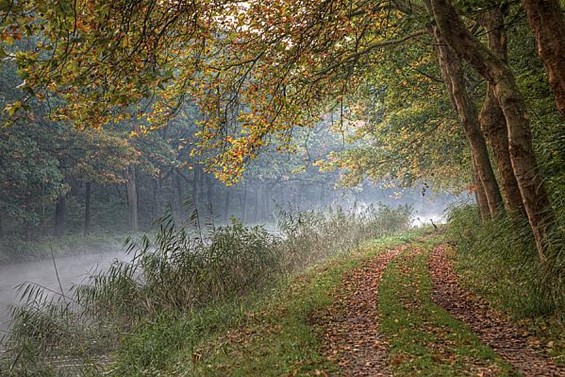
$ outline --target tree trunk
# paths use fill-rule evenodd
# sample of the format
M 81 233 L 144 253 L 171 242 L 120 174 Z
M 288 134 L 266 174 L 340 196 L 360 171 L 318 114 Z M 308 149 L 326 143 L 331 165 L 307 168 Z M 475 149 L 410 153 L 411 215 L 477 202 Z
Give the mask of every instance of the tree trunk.
M 486 143 L 484 137 L 481 132 L 478 122 L 476 109 L 472 101 L 469 97 L 467 91 L 461 63 L 454 51 L 446 44 L 444 38 L 436 26 L 433 31 L 436 41 L 436 45 L 442 77 L 447 87 L 467 139 L 469 143 L 477 177 L 486 197 L 491 218 L 494 218 L 499 210 L 501 210 L 503 202 L 492 166 L 490 160 Z
M 485 100 L 479 116 L 479 122 L 484 133 L 492 148 L 498 170 L 500 174 L 504 203 L 508 213 L 512 216 L 520 214 L 525 215 L 521 196 L 518 184 L 513 169 L 509 149 L 509 141 L 505 118 L 496 98 L 492 85 L 489 85 Z
M 159 176 L 153 179 L 153 221 L 157 221 L 160 217 L 162 213 L 161 204 L 161 177 Z
M 65 227 L 66 223 L 66 195 L 64 195 L 59 197 L 56 203 L 55 211 L 54 226 L 54 237 L 60 238 L 66 231 Z
M 231 193 L 231 191 L 230 187 L 226 187 L 225 190 L 224 209 L 224 223 L 226 224 L 229 222 L 230 216 Z
M 192 198 L 194 210 L 198 208 L 198 204 L 200 201 L 199 183 L 200 179 L 200 171 L 196 166 L 193 171 L 194 172 L 193 176 L 192 187 Z
M 479 122 L 482 130 L 487 140 L 492 148 L 498 170 L 500 174 L 504 202 L 508 213 L 512 216 L 525 215 L 520 192 L 513 170 L 509 150 L 508 133 L 504 114 L 498 102 L 493 84 L 487 83 L 487 93 L 481 110 L 479 116 Z M 507 45 L 503 14 L 501 8 L 494 8 L 485 14 L 481 19 L 481 23 L 485 29 L 489 48 L 496 57 L 504 62 L 507 62 Z
M 554 224 L 554 213 L 548 196 L 544 188 L 543 181 L 539 173 L 531 141 L 531 134 L 529 118 L 524 101 L 519 91 L 512 72 L 505 64 L 474 38 L 466 28 L 453 6 L 449 0 L 430 0 L 434 17 L 438 26 L 449 45 L 481 75 L 494 87 L 494 91 L 505 116 L 509 139 L 509 148 L 513 170 L 519 187 L 522 199 L 532 231 L 540 260 L 545 260 L 548 247 L 550 229 Z
M 248 194 L 247 189 L 247 184 L 245 183 L 243 187 L 243 191 L 242 210 L 242 217 L 241 221 L 244 223 L 246 222 L 247 212 L 247 198 Z
M 207 210 L 207 214 L 210 218 L 209 220 L 213 223 L 215 219 L 216 210 L 214 200 L 215 195 L 214 190 L 214 182 L 211 175 L 205 173 L 202 180 L 203 190 L 205 193 L 205 206 Z
M 128 207 L 128 218 L 129 230 L 132 232 L 136 232 L 139 230 L 138 219 L 138 203 L 135 172 L 135 167 L 128 167 L 126 170 L 126 187 Z
M 561 8 L 558 0 L 523 0 L 522 2 L 527 14 L 529 24 L 533 32 L 536 42 L 538 53 L 542 60 L 548 75 L 549 83 L 553 90 L 557 107 L 562 116 L 565 117 L 565 17 Z
M 185 217 L 185 213 L 184 209 L 185 206 L 183 198 L 183 189 L 182 178 L 178 171 L 176 171 L 173 177 L 176 196 L 175 200 L 176 204 L 175 209 L 175 220 L 177 223 L 181 223 Z
M 478 180 L 476 172 L 473 173 L 473 178 L 475 198 L 478 206 L 482 222 L 487 222 L 490 217 L 489 207 L 485 193 L 483 187 Z M 475 164 L 473 161 L 473 169 L 476 170 Z
M 4 209 L 3 207 L 0 207 L 0 240 L 4 238 L 4 227 L 3 223 Z
M 91 218 L 91 182 L 86 182 L 85 185 L 85 198 L 84 196 L 85 204 L 84 221 L 83 232 L 83 236 L 86 237 L 90 234 Z
M 268 222 L 270 221 L 270 192 L 269 187 L 267 183 L 266 182 L 263 186 L 262 193 L 263 194 L 262 199 L 262 204 L 261 202 L 263 216 L 262 219 L 263 221 Z

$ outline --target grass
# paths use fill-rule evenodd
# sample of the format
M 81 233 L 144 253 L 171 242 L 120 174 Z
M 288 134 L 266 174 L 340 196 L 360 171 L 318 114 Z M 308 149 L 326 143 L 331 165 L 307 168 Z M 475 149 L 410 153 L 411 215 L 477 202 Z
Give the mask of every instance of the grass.
M 143 337 L 128 336 L 128 345 L 118 353 L 119 366 L 114 375 L 152 375 L 158 369 L 160 376 L 302 376 L 317 375 L 323 372 L 335 375 L 338 370 L 337 366 L 330 364 L 320 352 L 320 339 L 310 320 L 313 313 L 331 304 L 333 298 L 332 294 L 339 286 L 344 273 L 356 267 L 363 261 L 396 245 L 407 242 L 415 237 L 414 233 L 401 236 L 389 237 L 366 243 L 358 250 L 352 253 L 339 255 L 292 279 L 280 281 L 278 285 L 230 310 L 222 310 L 225 316 L 219 321 L 210 319 L 209 314 L 202 316 L 207 319 L 200 333 L 190 333 L 184 332 L 181 348 L 170 352 L 169 334 L 176 334 L 178 322 L 169 322 L 165 329 L 161 327 L 149 333 L 159 336 L 163 335 L 162 341 L 157 342 L 166 352 L 155 351 L 155 343 L 151 342 L 151 352 L 138 353 L 134 358 L 163 355 L 164 359 L 151 362 L 150 368 L 143 370 L 134 370 L 130 365 L 140 365 L 131 357 L 137 354 L 131 351 L 141 343 L 147 345 L 147 331 L 142 331 Z M 186 328 L 187 321 L 180 328 Z
M 478 375 L 486 370 L 494 371 L 499 376 L 513 376 L 511 369 L 490 347 L 483 344 L 469 327 L 455 319 L 442 308 L 434 304 L 431 297 L 432 286 L 426 263 L 432 241 L 411 244 L 412 254 L 408 251 L 394 260 L 385 271 L 381 282 L 379 296 L 379 306 L 381 313 L 381 330 L 389 340 L 391 365 L 395 376 L 412 376 L 416 375 L 439 376 L 451 376 Z
M 75 363 L 87 366 L 95 373 L 98 366 L 91 360 L 110 355 L 113 360 L 114 375 L 155 375 L 158 371 L 170 369 L 179 355 L 198 361 L 211 353 L 198 351 L 200 342 L 244 323 L 250 324 L 249 310 L 257 307 L 259 301 L 279 303 L 273 310 L 256 310 L 267 314 L 255 325 L 274 323 L 266 329 L 279 329 L 282 325 L 273 325 L 282 312 L 289 312 L 283 332 L 267 332 L 261 336 L 270 341 L 273 355 L 285 355 L 283 371 L 303 370 L 297 363 L 304 359 L 315 360 L 317 356 L 292 353 L 315 348 L 307 322 L 308 308 L 319 307 L 328 296 L 320 296 L 327 287 L 324 273 L 311 280 L 313 289 L 295 299 L 280 293 L 287 291 L 284 280 L 326 260 L 353 253 L 366 241 L 406 229 L 410 221 L 410 207 L 393 210 L 379 206 L 358 214 L 337 209 L 326 213 L 283 214 L 279 228 L 282 235 L 271 234 L 261 227 L 246 227 L 236 221 L 227 226 L 212 229 L 206 238 L 199 237 L 187 226 L 177 227 L 170 217 L 164 219 L 154 238 L 144 237 L 138 242 L 130 242 L 128 249 L 134 257 L 131 262 L 116 262 L 106 271 L 92 277 L 90 284 L 75 286 L 69 295 L 56 297 L 47 294 L 41 286 L 31 285 L 23 287 L 24 305 L 15 308 L 11 331 L 2 339 L 8 350 L 0 365 L 11 365 L 12 375 L 24 375 L 32 369 L 58 370 L 57 358 L 72 357 Z M 265 371 L 280 357 L 262 355 L 256 359 L 265 362 Z M 194 373 L 204 373 L 205 369 L 195 365 Z M 297 283 L 290 290 L 308 289 Z M 256 353 L 265 352 L 263 346 L 257 347 Z
M 546 346 L 555 363 L 565 365 L 565 287 L 553 276 L 553 283 L 548 287 L 548 281 L 544 279 L 544 273 L 536 257 L 535 246 L 531 238 L 527 224 L 515 224 L 504 217 L 484 224 L 480 220 L 475 206 L 458 207 L 451 211 L 446 237 L 454 246 L 456 251 L 454 260 L 460 283 L 469 290 L 485 298 L 493 307 L 505 312 L 532 335 L 538 337 L 541 344 Z

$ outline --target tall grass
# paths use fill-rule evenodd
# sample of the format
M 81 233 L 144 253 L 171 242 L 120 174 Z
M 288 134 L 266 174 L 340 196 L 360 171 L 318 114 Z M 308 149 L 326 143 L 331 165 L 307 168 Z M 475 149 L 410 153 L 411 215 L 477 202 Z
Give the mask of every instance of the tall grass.
M 242 298 L 271 286 L 283 276 L 302 270 L 315 262 L 334 254 L 354 249 L 365 240 L 382 236 L 409 227 L 412 209 L 404 206 L 396 209 L 381 206 L 369 208 L 361 213 L 349 213 L 341 209 L 332 210 L 327 213 L 309 212 L 294 214 L 283 210 L 278 217 L 280 234 L 271 234 L 261 226 L 247 227 L 234 219 L 230 225 L 210 229 L 207 238 L 202 237 L 199 229 L 176 225 L 170 215 L 163 219 L 154 238 L 144 237 L 138 242 L 130 241 L 126 249 L 133 257 L 131 262 L 116 262 L 105 272 L 92 276 L 89 283 L 75 286 L 69 294 L 51 292 L 40 286 L 30 284 L 20 287 L 24 304 L 13 310 L 14 319 L 10 333 L 3 339 L 6 361 L 0 363 L 0 375 L 33 375 L 97 374 L 108 360 L 106 356 L 117 353 L 118 364 L 135 369 L 138 362 L 159 365 L 159 359 L 190 337 L 202 336 L 203 331 L 193 327 L 212 327 L 213 318 L 225 318 L 227 311 L 221 309 Z M 134 360 L 121 357 L 132 350 Z M 151 349 L 146 349 L 145 344 L 152 344 Z M 145 342 L 142 347 L 135 339 Z M 210 322 L 201 318 L 210 316 Z
M 508 312 L 517 318 L 548 317 L 565 318 L 565 248 L 558 241 L 550 245 L 547 261 L 543 262 L 538 258 L 534 241 L 527 220 L 517 221 L 504 216 L 485 223 L 481 223 L 477 208 L 471 205 L 451 208 L 448 218 L 448 238 L 456 244 L 460 269 L 468 283 L 484 294 L 496 301 Z M 559 236 L 553 239 L 560 240 Z
M 361 243 L 369 239 L 375 239 L 402 229 L 408 229 L 413 211 L 410 205 L 399 206 L 395 209 L 382 205 L 372 205 L 359 212 L 349 212 L 340 207 L 332 208 L 325 212 L 309 211 L 296 213 L 280 210 L 277 220 L 279 229 L 285 241 L 281 246 L 283 253 L 287 258 L 287 269 L 292 271 L 300 269 L 337 252 L 347 252 L 358 248 Z

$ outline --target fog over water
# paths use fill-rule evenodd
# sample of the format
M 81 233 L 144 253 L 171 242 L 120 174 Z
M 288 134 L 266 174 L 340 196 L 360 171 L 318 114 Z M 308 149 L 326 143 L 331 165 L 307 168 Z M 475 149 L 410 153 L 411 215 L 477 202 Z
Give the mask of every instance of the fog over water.
M 30 262 L 26 262 L 4 265 L 0 265 L 0 332 L 6 331 L 10 320 L 9 310 L 10 306 L 16 303 L 18 298 L 18 294 L 16 287 L 20 284 L 27 282 L 33 282 L 41 285 L 53 291 L 60 292 L 59 284 L 52 259 L 48 258 Z M 72 256 L 56 257 L 55 261 L 63 290 L 68 291 L 73 284 L 82 283 L 91 274 L 99 270 L 107 268 L 114 260 L 125 260 L 129 257 L 123 252 L 114 252 L 83 254 Z
M 387 195 L 379 194 L 377 198 L 369 194 L 362 197 L 347 198 L 341 197 L 330 205 L 340 206 L 347 210 L 360 212 L 371 204 L 375 205 L 381 203 L 393 207 L 400 205 L 411 205 L 414 211 L 413 226 L 431 225 L 430 219 L 437 224 L 445 222 L 446 209 L 451 203 L 471 200 L 470 196 L 465 194 L 460 196 L 427 194 L 423 195 L 416 190 L 409 190 L 399 195 L 394 195 L 389 192 Z M 7 329 L 10 321 L 9 309 L 11 305 L 16 304 L 18 299 L 18 293 L 15 288 L 22 283 L 31 282 L 36 283 L 56 292 L 60 292 L 59 285 L 52 258 L 46 258 L 40 260 L 3 265 L 0 265 L 0 333 Z M 95 272 L 106 269 L 114 260 L 126 260 L 131 257 L 123 251 L 119 252 L 115 251 L 99 252 L 54 258 L 56 264 L 63 290 L 68 291 L 75 284 L 84 283 L 89 276 Z M 316 208 L 316 206 L 303 205 L 293 210 L 306 210 Z M 272 219 L 266 228 L 276 232 Z M 264 225 L 265 221 L 259 223 Z

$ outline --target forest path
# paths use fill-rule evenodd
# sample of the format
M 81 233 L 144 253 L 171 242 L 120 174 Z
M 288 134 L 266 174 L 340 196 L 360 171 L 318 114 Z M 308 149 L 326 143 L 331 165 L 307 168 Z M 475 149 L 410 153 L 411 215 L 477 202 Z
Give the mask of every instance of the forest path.
M 324 352 L 329 360 L 338 364 L 346 376 L 392 376 L 388 364 L 387 342 L 379 331 L 379 320 L 377 296 L 382 274 L 389 263 L 407 248 L 400 246 L 393 250 L 379 255 L 363 265 L 344 275 L 342 289 L 338 292 L 332 305 L 315 315 L 314 322 L 323 329 L 324 347 Z
M 433 300 L 457 319 L 467 324 L 479 337 L 485 343 L 494 349 L 501 357 L 526 376 L 565 376 L 565 367 L 555 365 L 547 355 L 539 343 L 528 337 L 528 331 L 512 324 L 503 314 L 492 309 L 482 298 L 467 291 L 458 284 L 453 264 L 448 257 L 448 249 L 443 245 L 437 245 L 431 253 L 428 264 L 433 283 Z
M 313 316 L 313 321 L 321 330 L 324 344 L 323 351 L 327 359 L 338 364 L 344 376 L 522 376 L 565 376 L 565 369 L 555 366 L 548 357 L 520 336 L 520 331 L 501 315 L 488 308 L 484 302 L 474 298 L 457 285 L 453 267 L 446 255 L 446 247 L 423 240 L 399 247 L 377 256 L 343 276 L 342 286 L 334 294 L 334 303 Z

